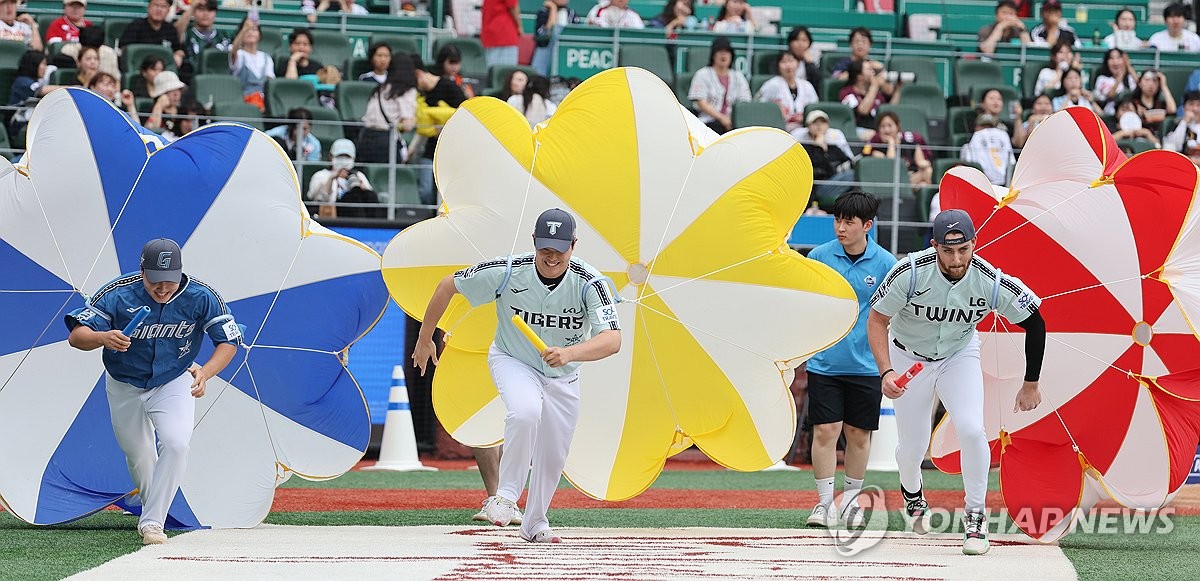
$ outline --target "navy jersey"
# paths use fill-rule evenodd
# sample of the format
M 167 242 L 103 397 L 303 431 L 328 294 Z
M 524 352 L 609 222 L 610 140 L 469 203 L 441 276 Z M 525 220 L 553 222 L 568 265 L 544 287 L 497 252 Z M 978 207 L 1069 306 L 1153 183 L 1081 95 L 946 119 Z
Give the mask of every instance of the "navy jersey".
M 206 333 L 214 344 L 237 343 L 241 337 L 241 332 L 227 306 L 216 291 L 201 281 L 184 275 L 179 289 L 166 304 L 157 303 L 145 289 L 141 271 L 124 275 L 108 283 L 95 294 L 85 307 L 76 310 L 66 316 L 66 326 L 71 330 L 82 324 L 96 331 L 123 330 L 138 310 L 147 305 L 151 310 L 142 324 L 130 337 L 131 345 L 127 351 L 119 352 L 103 349 L 103 363 L 109 374 L 119 381 L 147 389 L 160 386 L 182 375 L 193 363 L 198 353 L 200 336 Z

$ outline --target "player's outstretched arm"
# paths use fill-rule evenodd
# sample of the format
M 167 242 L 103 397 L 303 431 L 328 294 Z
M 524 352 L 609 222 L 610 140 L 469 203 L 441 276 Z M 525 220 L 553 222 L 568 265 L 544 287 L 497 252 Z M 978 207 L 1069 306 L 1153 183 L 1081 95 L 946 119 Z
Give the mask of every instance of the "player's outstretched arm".
M 236 354 L 237 346 L 232 343 L 221 343 L 216 346 L 213 354 L 203 366 L 193 366 L 188 370 L 194 378 L 191 394 L 198 399 L 204 395 L 207 379 L 214 377 L 228 365 Z
M 577 345 L 566 347 L 551 347 L 543 351 L 541 355 L 544 361 L 553 368 L 557 368 L 572 362 L 579 362 L 594 361 L 608 357 L 618 352 L 621 345 L 620 330 L 606 329 L 590 339 Z
M 871 307 L 868 317 L 867 328 L 868 342 L 881 374 L 881 387 L 884 394 L 892 400 L 902 396 L 904 389 L 896 386 L 895 381 L 899 376 L 892 368 L 887 336 L 891 317 L 884 315 Z
M 82 324 L 76 326 L 69 335 L 68 342 L 71 346 L 81 350 L 88 351 L 101 347 L 116 351 L 123 352 L 127 350 L 131 344 L 131 340 L 119 330 L 111 330 L 103 332 L 96 331 Z
M 438 322 L 444 314 L 452 298 L 458 291 L 454 283 L 454 275 L 450 274 L 441 280 L 435 290 L 427 307 L 413 353 L 414 365 L 424 374 L 428 364 L 431 360 L 435 366 L 438 362 L 437 348 L 433 340 L 433 336 Z

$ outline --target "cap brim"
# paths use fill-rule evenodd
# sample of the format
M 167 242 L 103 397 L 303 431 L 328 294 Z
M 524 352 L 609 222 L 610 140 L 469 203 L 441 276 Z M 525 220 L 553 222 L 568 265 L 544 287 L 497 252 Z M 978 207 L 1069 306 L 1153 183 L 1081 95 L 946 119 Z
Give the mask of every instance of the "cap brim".
M 151 283 L 172 282 L 177 283 L 181 282 L 182 270 L 145 270 L 144 275 L 146 280 Z
M 572 241 L 553 238 L 535 238 L 535 249 L 540 250 L 549 248 L 561 253 L 567 252 L 572 247 Z

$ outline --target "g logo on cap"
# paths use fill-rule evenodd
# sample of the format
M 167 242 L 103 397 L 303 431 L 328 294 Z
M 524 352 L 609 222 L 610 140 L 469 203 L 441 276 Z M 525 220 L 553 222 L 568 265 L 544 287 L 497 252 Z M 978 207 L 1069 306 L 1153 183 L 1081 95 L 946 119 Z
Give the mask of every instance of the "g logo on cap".
M 170 268 L 171 261 L 171 257 L 172 253 L 168 251 L 164 252 L 160 252 L 158 257 L 157 264 L 159 269 L 166 270 Z

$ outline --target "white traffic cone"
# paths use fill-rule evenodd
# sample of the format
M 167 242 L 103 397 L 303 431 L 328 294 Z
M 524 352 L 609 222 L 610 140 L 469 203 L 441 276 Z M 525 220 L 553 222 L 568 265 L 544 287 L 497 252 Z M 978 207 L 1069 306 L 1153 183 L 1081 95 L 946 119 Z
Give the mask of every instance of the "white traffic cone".
M 367 470 L 408 471 L 437 471 L 437 468 L 424 466 L 419 459 L 416 446 L 415 437 L 403 366 L 394 366 L 388 405 L 378 463 L 362 469 Z
M 885 396 L 881 400 L 879 424 L 878 429 L 873 433 L 872 438 L 867 470 L 877 471 L 898 472 L 898 465 L 896 461 L 896 451 L 898 443 L 898 429 L 892 400 Z

